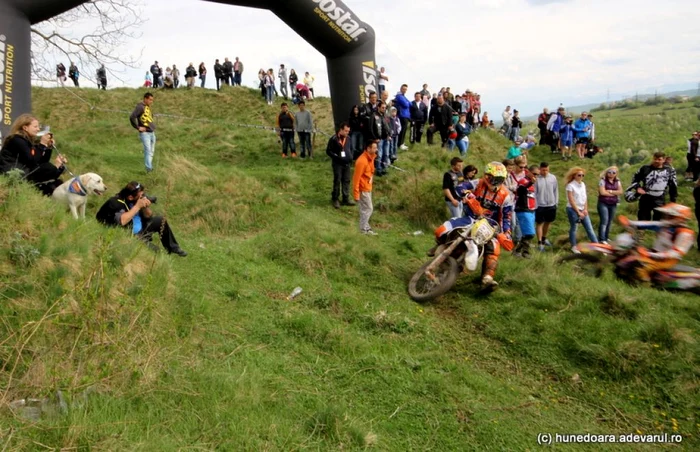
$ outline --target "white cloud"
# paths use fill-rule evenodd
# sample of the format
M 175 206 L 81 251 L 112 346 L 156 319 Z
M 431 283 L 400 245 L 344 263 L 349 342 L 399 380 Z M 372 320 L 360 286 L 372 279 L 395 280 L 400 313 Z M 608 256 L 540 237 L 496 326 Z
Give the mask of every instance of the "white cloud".
M 405 81 L 413 91 L 426 81 L 432 90 L 448 85 L 455 91 L 469 88 L 482 93 L 486 110 L 500 111 L 505 104 L 517 105 L 525 113 L 540 109 L 544 104 L 562 101 L 569 104 L 592 97 L 602 98 L 608 89 L 615 95 L 662 85 L 696 82 L 700 77 L 700 60 L 696 57 L 700 31 L 687 14 L 695 8 L 695 1 L 609 0 L 567 1 L 547 0 L 436 0 L 429 2 L 384 0 L 345 0 L 357 15 L 373 27 L 377 35 L 377 61 L 388 69 L 392 91 Z M 281 62 L 303 74 L 306 69 L 316 75 L 316 92 L 328 95 L 325 58 L 270 12 L 195 0 L 151 0 L 143 7 L 147 21 L 141 40 L 127 44 L 128 49 L 143 48 L 142 69 L 127 71 L 127 83 L 132 86 L 141 84 L 145 71 L 156 58 L 163 65 L 176 64 L 183 69 L 191 61 L 196 64 L 203 60 L 211 70 L 215 58 L 239 56 L 246 66 L 243 83 L 253 86 L 258 68 L 278 67 Z M 211 76 L 207 86 L 215 86 Z

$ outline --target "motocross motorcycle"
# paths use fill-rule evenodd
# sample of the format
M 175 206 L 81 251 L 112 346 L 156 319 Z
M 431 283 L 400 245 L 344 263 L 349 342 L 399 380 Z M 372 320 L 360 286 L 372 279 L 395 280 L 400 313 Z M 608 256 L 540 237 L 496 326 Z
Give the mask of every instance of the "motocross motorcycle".
M 481 218 L 468 224 L 453 226 L 450 231 L 436 238 L 439 244 L 427 254 L 434 258 L 423 265 L 413 276 L 409 282 L 408 287 L 409 296 L 415 301 L 424 302 L 432 300 L 444 294 L 453 287 L 459 274 L 464 271 L 472 272 L 477 269 L 479 260 L 483 257 L 484 246 L 498 234 L 500 228 L 497 222 L 488 218 Z
M 595 243 L 581 243 L 574 248 L 581 253 L 564 256 L 559 259 L 559 263 L 570 262 L 580 271 L 597 278 L 603 274 L 604 268 L 610 264 L 614 264 L 614 272 L 617 277 L 631 284 L 639 283 L 635 270 L 638 265 L 638 259 L 639 233 L 627 233 L 619 234 L 611 244 Z M 689 291 L 700 295 L 700 269 L 685 265 L 676 265 L 670 269 L 657 271 L 652 274 L 652 286 L 662 289 Z

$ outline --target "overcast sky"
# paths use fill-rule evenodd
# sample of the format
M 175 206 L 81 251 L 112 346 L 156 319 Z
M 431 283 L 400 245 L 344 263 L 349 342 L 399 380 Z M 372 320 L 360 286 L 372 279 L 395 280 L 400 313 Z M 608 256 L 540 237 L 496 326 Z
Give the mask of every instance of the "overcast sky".
M 485 108 L 497 117 L 507 103 L 527 114 L 535 113 L 544 106 L 575 105 L 606 99 L 609 90 L 611 99 L 640 92 L 666 91 L 679 88 L 697 88 L 700 77 L 700 23 L 697 19 L 697 0 L 429 0 L 344 0 L 354 13 L 373 27 L 377 36 L 377 63 L 387 68 L 392 94 L 404 82 L 412 93 L 425 81 L 431 91 L 449 85 L 454 92 L 469 89 L 481 93 Z M 324 58 L 271 12 L 196 0 L 149 0 L 142 10 L 147 21 L 141 39 L 126 46 L 130 51 L 143 49 L 142 69 L 126 71 L 125 80 L 131 86 L 140 85 L 149 66 L 157 59 L 163 67 L 176 63 L 183 71 L 189 62 L 204 62 L 211 71 L 215 58 L 239 56 L 245 65 L 243 84 L 250 86 L 257 84 L 257 69 L 272 67 L 277 69 L 281 63 L 300 72 L 309 71 L 316 76 L 316 94 L 329 95 Z M 206 85 L 214 88 L 213 72 Z

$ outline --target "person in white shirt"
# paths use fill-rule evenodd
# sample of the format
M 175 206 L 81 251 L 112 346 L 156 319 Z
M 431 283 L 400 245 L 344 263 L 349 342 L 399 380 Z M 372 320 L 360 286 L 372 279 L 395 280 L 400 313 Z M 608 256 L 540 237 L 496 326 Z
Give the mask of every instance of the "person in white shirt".
M 315 79 L 309 72 L 305 72 L 305 78 L 304 76 L 303 82 L 309 90 L 311 94 L 312 98 L 315 97 L 313 86 Z
M 547 130 L 549 135 L 551 152 L 554 153 L 561 153 L 560 144 L 560 128 L 564 120 L 565 114 L 566 113 L 563 107 L 559 107 L 557 112 L 551 114 L 547 123 Z
M 582 223 L 591 242 L 598 243 L 598 241 L 591 222 L 588 210 L 588 203 L 585 183 L 583 181 L 585 174 L 585 169 L 578 167 L 574 167 L 569 170 L 565 177 L 566 181 L 567 206 L 566 210 L 570 225 L 569 234 L 569 238 L 572 250 L 576 254 L 580 253 L 576 247 L 577 243 L 576 235 L 578 224 Z
M 502 114 L 503 122 L 503 126 L 504 136 L 508 138 L 511 134 L 512 124 L 512 116 L 511 107 L 507 106 Z
M 389 80 L 388 76 L 386 75 L 385 68 L 381 66 L 378 81 L 378 93 L 381 98 L 381 96 L 382 92 L 386 91 L 386 84 Z

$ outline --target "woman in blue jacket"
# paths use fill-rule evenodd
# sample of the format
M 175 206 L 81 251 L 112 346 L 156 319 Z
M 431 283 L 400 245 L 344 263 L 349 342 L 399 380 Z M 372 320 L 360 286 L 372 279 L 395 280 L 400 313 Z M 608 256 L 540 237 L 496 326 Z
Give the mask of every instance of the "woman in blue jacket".
M 574 132 L 575 132 L 576 148 L 578 154 L 581 159 L 585 158 L 586 146 L 590 140 L 590 136 L 592 127 L 592 123 L 588 118 L 586 112 L 582 112 L 580 118 L 576 120 L 573 126 Z

